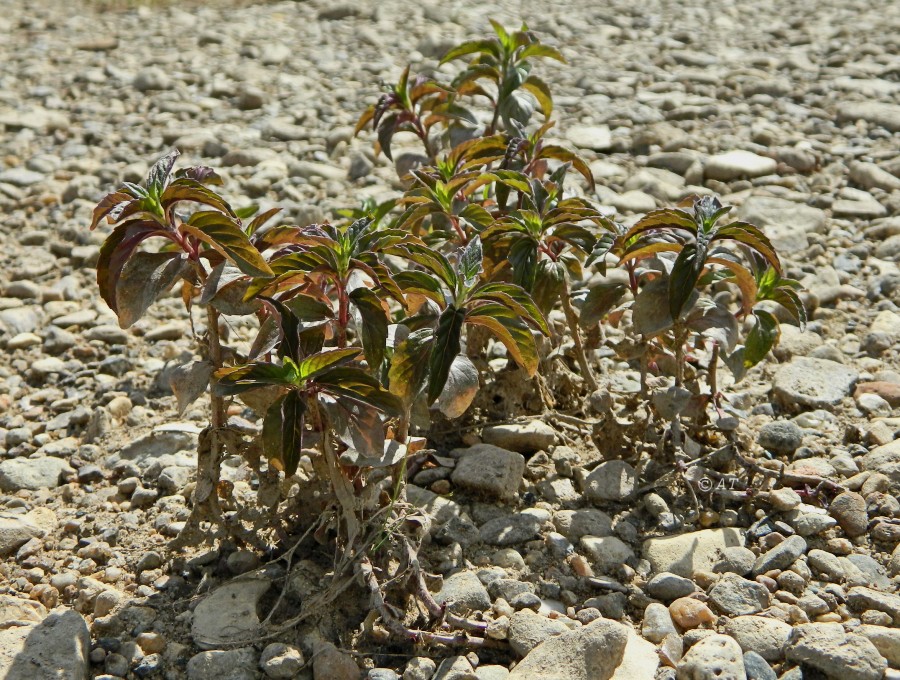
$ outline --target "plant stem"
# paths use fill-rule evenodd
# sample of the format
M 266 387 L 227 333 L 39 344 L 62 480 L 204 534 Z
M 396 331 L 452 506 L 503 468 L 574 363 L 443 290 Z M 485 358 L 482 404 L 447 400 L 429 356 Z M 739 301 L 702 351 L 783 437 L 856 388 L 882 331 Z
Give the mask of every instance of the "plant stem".
M 714 405 L 718 408 L 716 401 L 718 391 L 717 384 L 717 367 L 720 350 L 718 343 L 714 341 L 711 356 L 708 368 L 708 378 L 710 390 L 710 395 Z
M 341 284 L 338 288 L 339 309 L 338 316 L 338 328 L 337 341 L 339 349 L 346 347 L 346 331 L 349 320 L 349 301 L 345 285 Z
M 599 388 L 591 370 L 585 352 L 578 325 L 578 319 L 574 310 L 571 305 L 568 281 L 568 277 L 564 277 L 563 282 L 563 289 L 561 295 L 561 300 L 563 309 L 574 343 L 576 358 L 582 373 L 582 376 L 591 392 L 595 391 Z

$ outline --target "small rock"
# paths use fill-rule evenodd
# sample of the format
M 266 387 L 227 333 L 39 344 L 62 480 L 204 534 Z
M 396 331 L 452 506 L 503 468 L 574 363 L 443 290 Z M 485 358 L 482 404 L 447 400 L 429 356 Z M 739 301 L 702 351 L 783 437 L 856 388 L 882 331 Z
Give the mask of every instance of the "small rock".
M 204 597 L 194 610 L 191 633 L 195 643 L 201 648 L 209 648 L 251 638 L 259 634 L 260 621 L 257 612 L 257 604 L 272 584 L 267 580 L 256 578 L 244 578 L 233 580 L 219 587 Z
M 63 475 L 72 475 L 76 473 L 67 462 L 58 458 L 46 456 L 38 458 L 20 458 L 10 459 L 0 462 L 0 490 L 13 493 L 20 490 L 37 490 L 45 488 L 54 488 L 58 486 Z
M 337 649 L 331 642 L 320 642 L 315 646 L 313 658 L 313 680 L 359 680 L 361 671 L 351 656 Z
M 508 639 L 512 650 L 521 657 L 525 656 L 539 644 L 551 637 L 565 633 L 569 630 L 568 626 L 561 622 L 536 613 L 526 609 L 514 613 L 510 620 Z
M 752 571 L 755 574 L 761 574 L 774 569 L 787 569 L 801 556 L 807 551 L 807 543 L 801 536 L 791 536 L 757 558 Z
M 868 518 L 865 499 L 859 494 L 848 490 L 836 496 L 829 507 L 829 512 L 838 522 L 846 534 L 851 538 L 865 534 L 868 528 Z
M 761 428 L 758 437 L 758 444 L 766 449 L 775 453 L 791 454 L 802 445 L 803 431 L 795 422 L 788 420 L 769 422 Z
M 435 600 L 440 604 L 446 603 L 450 611 L 459 614 L 466 614 L 472 611 L 484 611 L 490 609 L 491 599 L 486 589 L 476 574 L 471 571 L 462 571 L 445 579 L 440 590 L 435 596 Z
M 215 650 L 201 652 L 191 657 L 187 665 L 187 680 L 256 680 L 257 676 L 256 667 L 256 651 L 252 648 L 247 647 L 230 650 Z
M 739 616 L 755 614 L 769 606 L 769 591 L 762 584 L 745 579 L 735 574 L 727 573 L 709 591 L 710 602 L 722 613 L 732 616 Z
M 614 460 L 599 464 L 586 478 L 584 484 L 585 494 L 592 503 L 601 503 L 605 501 L 625 501 L 633 496 L 637 479 L 636 473 L 633 467 L 625 461 Z
M 648 539 L 644 541 L 642 550 L 644 558 L 649 561 L 654 572 L 667 571 L 691 579 L 696 571 L 711 571 L 720 558 L 721 552 L 730 547 L 744 546 L 744 535 L 741 530 L 734 528 L 709 529 L 673 536 Z
M 267 677 L 275 679 L 283 679 L 288 680 L 297 676 L 305 664 L 302 651 L 291 645 L 277 642 L 267 645 L 261 654 L 259 664 Z
M 727 635 L 713 634 L 704 638 L 691 647 L 677 666 L 677 680 L 746 680 L 746 676 L 743 659 L 743 654 L 737 642 Z

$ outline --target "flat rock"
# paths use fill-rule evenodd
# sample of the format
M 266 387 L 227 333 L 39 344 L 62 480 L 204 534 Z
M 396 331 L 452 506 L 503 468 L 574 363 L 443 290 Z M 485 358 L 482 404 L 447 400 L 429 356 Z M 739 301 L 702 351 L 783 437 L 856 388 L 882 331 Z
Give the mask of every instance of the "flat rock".
M 510 673 L 509 680 L 609 680 L 623 659 L 630 630 L 625 626 L 610 620 L 600 618 L 585 626 L 546 640 L 531 651 Z
M 6 680 L 85 680 L 91 676 L 88 657 L 90 649 L 90 634 L 86 623 L 80 614 L 72 610 L 54 610 L 39 623 L 32 625 L 16 626 L 0 629 L 0 676 Z
M 900 629 L 873 625 L 862 625 L 854 630 L 854 633 L 863 636 L 871 642 L 882 656 L 886 659 L 892 668 L 900 667 Z
M 721 554 L 727 547 L 744 546 L 744 532 L 736 528 L 723 528 L 721 529 L 708 529 L 674 536 L 648 539 L 644 541 L 642 549 L 643 556 L 649 561 L 654 572 L 671 572 L 690 579 L 698 571 L 712 571 L 716 563 L 720 560 Z
M 772 241 L 777 249 L 789 252 L 803 249 L 808 246 L 807 233 L 822 233 L 826 227 L 826 215 L 823 210 L 783 198 L 767 196 L 751 196 L 740 205 L 736 212 L 739 219 L 747 221 L 760 227 Z
M 478 444 L 464 451 L 451 475 L 451 479 L 456 486 L 470 492 L 505 500 L 510 500 L 516 497 L 524 473 L 525 461 L 522 455 L 490 444 Z
M 888 663 L 879 653 L 875 645 L 864 636 L 846 633 L 841 625 L 836 623 L 811 623 L 798 625 L 792 631 L 786 652 L 786 660 L 796 663 L 802 663 L 822 671 L 827 677 L 843 680 L 881 680 Z
M 533 514 L 523 512 L 496 518 L 484 523 L 479 529 L 479 534 L 482 542 L 497 546 L 507 546 L 519 544 L 537 538 L 540 534 L 542 520 Z
M 632 560 L 634 556 L 632 549 L 620 539 L 614 536 L 599 537 L 591 536 L 582 536 L 579 542 L 582 548 L 591 560 L 602 568 L 610 567 L 623 564 Z
M 205 596 L 194 610 L 191 632 L 194 642 L 202 649 L 209 649 L 256 637 L 260 632 L 260 621 L 257 611 L 258 602 L 271 586 L 271 582 L 263 578 L 241 578 L 226 583 Z
M 74 469 L 64 460 L 48 456 L 37 458 L 18 458 L 10 459 L 0 462 L 0 490 L 13 493 L 20 490 L 36 490 L 44 488 L 54 488 L 60 485 L 62 474 L 74 474 Z
M 599 126 L 585 125 L 576 125 L 569 128 L 566 132 L 566 139 L 579 149 L 590 149 L 596 151 L 606 151 L 610 149 L 612 144 L 611 132 L 609 127 L 604 125 Z
M 842 122 L 854 122 L 858 120 L 863 120 L 886 129 L 892 132 L 900 132 L 900 106 L 872 101 L 865 102 L 849 102 L 841 104 L 837 108 L 838 119 Z
M 556 513 L 553 520 L 558 531 L 571 541 L 575 541 L 586 535 L 599 536 L 607 536 L 612 534 L 612 520 L 606 513 L 594 508 L 587 508 L 578 510 L 563 510 Z
M 522 453 L 531 453 L 541 450 L 546 450 L 554 444 L 556 437 L 556 432 L 551 426 L 539 420 L 532 420 L 523 424 L 514 423 L 491 426 L 483 429 L 482 438 L 485 443 L 511 451 Z
M 852 393 L 854 387 L 860 376 L 855 370 L 842 364 L 826 360 L 797 357 L 787 364 L 780 366 L 776 371 L 772 390 L 774 398 L 785 407 L 794 410 L 827 409 L 835 406 Z
M 776 171 L 777 163 L 774 159 L 761 156 L 751 152 L 740 150 L 736 150 L 710 157 L 704 167 L 705 176 L 709 179 L 725 181 L 748 177 L 749 178 L 772 174 Z

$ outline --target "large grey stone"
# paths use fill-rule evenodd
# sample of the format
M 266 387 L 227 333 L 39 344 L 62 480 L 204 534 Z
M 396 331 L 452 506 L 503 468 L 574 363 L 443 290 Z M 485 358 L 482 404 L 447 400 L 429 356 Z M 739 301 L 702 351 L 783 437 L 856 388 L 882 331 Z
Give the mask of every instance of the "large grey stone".
M 75 611 L 66 609 L 53 611 L 39 623 L 32 625 L 11 626 L 0 630 L 0 676 L 5 680 L 85 680 L 91 676 L 89 666 L 90 634 L 85 620 Z
M 715 608 L 726 615 L 735 616 L 752 615 L 760 612 L 769 605 L 769 592 L 765 586 L 732 573 L 727 573 L 709 591 L 710 601 Z
M 618 502 L 627 500 L 633 496 L 637 479 L 636 471 L 629 463 L 619 460 L 612 460 L 600 464 L 585 478 L 584 487 L 585 494 L 592 503 L 601 503 L 605 501 L 614 501 Z
M 511 451 L 522 453 L 530 453 L 547 449 L 553 445 L 557 436 L 555 430 L 550 426 L 542 421 L 534 419 L 526 423 L 514 423 L 491 426 L 484 428 L 482 432 L 482 438 L 485 443 Z
M 187 662 L 187 680 L 255 680 L 258 676 L 256 672 L 257 655 L 252 646 L 229 650 L 218 650 L 206 651 L 196 654 Z
M 874 448 L 866 454 L 860 459 L 864 470 L 868 471 L 877 472 L 887 475 L 895 485 L 900 485 L 900 438 L 889 443 Z
M 538 645 L 551 637 L 567 632 L 569 628 L 563 623 L 534 612 L 528 609 L 524 609 L 516 612 L 511 616 L 508 634 L 508 640 L 513 651 L 521 657 L 525 656 Z
M 828 360 L 797 357 L 787 364 L 781 366 L 777 369 L 773 384 L 773 395 L 783 406 L 792 410 L 817 409 L 828 409 L 840 403 L 842 399 L 850 395 L 860 375 L 850 367 Z
M 847 634 L 841 625 L 836 623 L 812 623 L 800 625 L 794 628 L 788 642 L 786 657 L 788 661 L 805 664 L 821 671 L 829 678 L 844 680 L 880 680 L 887 667 L 887 662 L 880 654 L 872 642 L 861 635 Z
M 736 640 L 744 652 L 755 651 L 768 661 L 778 661 L 783 659 L 786 645 L 792 629 L 790 625 L 780 620 L 771 617 L 749 615 L 738 616 L 727 621 L 725 625 L 725 632 Z
M 709 179 L 728 181 L 741 178 L 750 178 L 774 173 L 777 167 L 777 163 L 774 159 L 765 157 L 751 152 L 740 150 L 736 150 L 713 156 L 708 159 L 704 167 L 705 176 Z
M 607 619 L 598 619 L 585 626 L 549 639 L 534 648 L 510 673 L 509 680 L 609 680 L 623 659 L 629 632 L 626 626 Z
M 786 569 L 807 551 L 807 543 L 801 536 L 791 536 L 758 557 L 752 570 L 753 574 L 761 574 L 771 570 Z
M 54 488 L 59 485 L 63 474 L 74 474 L 74 470 L 65 460 L 47 456 L 37 458 L 15 458 L 0 462 L 0 490 L 13 493 L 22 490 L 36 490 L 44 488 Z
M 863 120 L 893 132 L 900 132 L 900 106 L 873 101 L 865 101 L 863 102 L 849 102 L 839 105 L 837 109 L 838 119 L 842 122 L 854 122 L 858 120 Z
M 260 600 L 272 584 L 265 578 L 247 577 L 233 580 L 219 587 L 204 597 L 194 610 L 191 632 L 194 642 L 202 649 L 210 649 L 220 646 L 235 643 L 256 637 L 260 632 L 260 620 L 256 610 Z
M 677 666 L 676 671 L 677 680 L 746 680 L 742 650 L 736 641 L 727 635 L 713 634 L 702 639 L 691 647 Z
M 642 551 L 645 558 L 649 561 L 654 572 L 671 572 L 690 579 L 696 571 L 712 571 L 714 566 L 720 559 L 722 553 L 727 547 L 744 546 L 744 533 L 739 529 L 731 528 L 709 529 L 674 536 L 648 539 L 644 541 Z
M 468 449 L 461 457 L 451 475 L 451 479 L 455 485 L 469 492 L 483 494 L 490 497 L 509 500 L 516 496 L 524 473 L 525 461 L 521 454 L 510 451 L 488 444 L 479 444 Z
M 435 600 L 440 604 L 448 603 L 448 608 L 455 613 L 465 614 L 471 611 L 483 611 L 489 609 L 491 604 L 491 599 L 485 587 L 475 573 L 471 571 L 463 571 L 452 575 L 445 579 L 440 590 L 435 596 Z

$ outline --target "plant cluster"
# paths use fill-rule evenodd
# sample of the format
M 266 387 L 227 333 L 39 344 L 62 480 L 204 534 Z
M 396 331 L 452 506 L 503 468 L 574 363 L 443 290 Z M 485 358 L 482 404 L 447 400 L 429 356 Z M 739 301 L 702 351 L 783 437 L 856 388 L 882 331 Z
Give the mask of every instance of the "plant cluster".
M 689 415 L 702 422 L 709 404 L 721 409 L 716 374 L 720 362 L 738 379 L 776 344 L 780 327 L 770 303 L 780 304 L 802 324 L 803 312 L 794 281 L 784 278 L 777 254 L 764 234 L 752 224 L 724 221 L 729 209 L 710 196 L 691 197 L 675 208 L 652 212 L 628 228 L 613 219 L 569 180 L 578 174 L 590 191 L 595 183 L 587 164 L 575 152 L 551 140 L 553 102 L 549 85 L 533 73 L 540 60 L 565 61 L 559 51 L 542 43 L 527 27 L 510 33 L 493 21 L 494 35 L 452 48 L 441 63 L 465 61 L 455 78 L 445 83 L 404 70 L 398 82 L 361 116 L 356 133 L 373 128 L 377 149 L 390 159 L 398 133 L 411 133 L 421 144 L 427 161 L 407 173 L 408 189 L 395 201 L 342 211 L 336 224 L 286 225 L 277 222 L 278 211 L 235 210 L 211 187 L 220 181 L 214 171 L 200 167 L 173 172 L 177 151 L 156 162 L 144 186 L 125 184 L 98 204 L 91 228 L 105 220 L 115 225 L 101 250 L 97 276 L 101 294 L 125 328 L 138 320 L 154 301 L 180 283 L 183 304 L 206 309 L 206 325 L 198 342 L 200 358 L 182 370 L 174 386 L 182 409 L 211 386 L 212 418 L 202 437 L 192 527 L 205 520 L 228 524 L 221 505 L 229 496 L 218 476 L 225 452 L 242 455 L 277 489 L 298 470 L 302 454 L 317 450 L 311 465 L 331 489 L 325 522 L 342 554 L 359 556 L 367 582 L 376 577 L 369 556 L 383 546 L 400 546 L 405 568 L 418 575 L 414 545 L 404 528 L 403 486 L 407 469 L 425 443 L 409 432 L 433 408 L 454 419 L 469 409 L 483 380 L 485 343 L 495 341 L 527 380 L 554 370 L 548 357 L 571 336 L 571 359 L 587 396 L 598 389 L 598 362 L 589 347 L 608 325 L 623 327 L 627 339 L 614 347 L 622 359 L 640 364 L 647 394 L 679 445 L 681 421 Z M 220 315 L 255 315 L 260 331 L 244 355 L 221 343 Z M 239 398 L 262 417 L 259 436 L 250 440 L 226 422 L 227 399 Z M 561 310 L 567 328 L 552 328 L 547 320 L 554 309 Z M 157 252 L 142 247 L 151 238 L 165 241 Z M 657 386 L 651 396 L 647 375 Z

